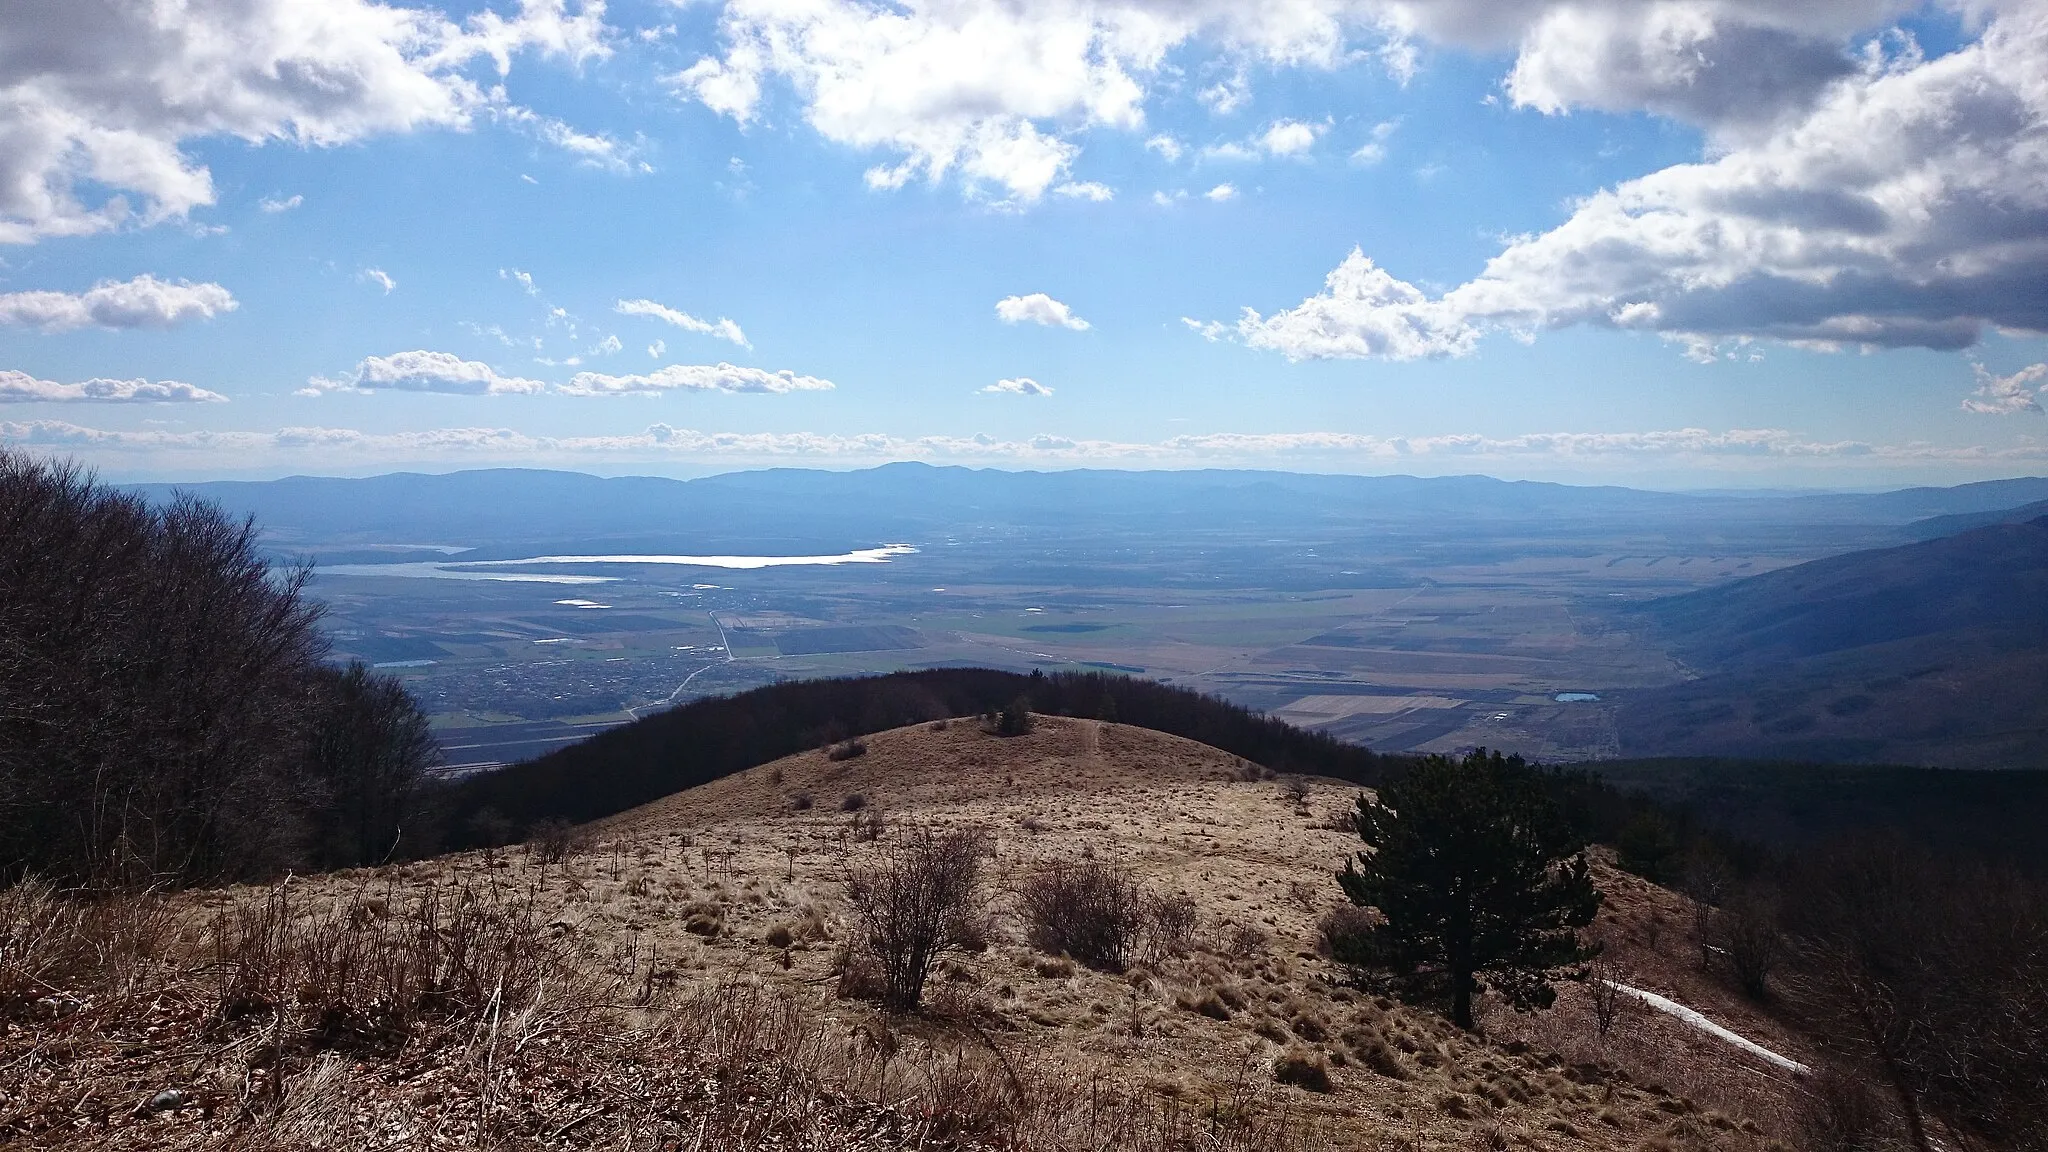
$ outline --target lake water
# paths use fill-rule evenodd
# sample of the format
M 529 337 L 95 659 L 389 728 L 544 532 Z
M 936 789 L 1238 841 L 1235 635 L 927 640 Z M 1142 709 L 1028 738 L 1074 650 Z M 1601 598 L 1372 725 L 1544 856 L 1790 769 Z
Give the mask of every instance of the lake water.
M 917 548 L 906 544 L 891 544 L 832 555 L 784 556 L 625 554 L 595 555 L 553 555 L 501 560 L 408 562 L 385 564 L 344 564 L 319 567 L 320 573 L 342 576 L 375 576 L 568 584 L 593 584 L 615 582 L 619 577 L 554 573 L 500 572 L 491 569 L 539 565 L 660 565 L 746 570 L 790 566 L 820 566 L 889 563 L 895 557 L 917 553 Z

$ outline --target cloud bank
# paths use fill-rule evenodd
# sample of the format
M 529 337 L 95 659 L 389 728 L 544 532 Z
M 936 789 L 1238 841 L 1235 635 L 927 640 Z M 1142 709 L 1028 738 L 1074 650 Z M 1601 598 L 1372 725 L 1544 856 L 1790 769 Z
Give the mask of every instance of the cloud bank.
M 2048 10 L 2035 6 L 1994 17 L 1979 41 L 1941 58 L 1875 64 L 1830 86 L 1806 112 L 1710 160 L 1663 169 L 1585 198 L 1556 229 L 1514 240 L 1471 281 L 1435 297 L 1396 277 L 1356 250 L 1331 273 L 1321 293 L 1269 317 L 1247 308 L 1234 331 L 1245 343 L 1293 358 L 1453 356 L 1469 353 L 1487 330 L 1525 335 L 1575 325 L 1654 333 L 1683 342 L 1695 358 L 1710 358 L 1724 341 L 1771 339 L 1816 346 L 1963 348 L 1993 328 L 2016 333 L 2048 332 L 2048 295 L 2041 291 L 2041 269 L 2048 264 Z
M 240 307 L 233 295 L 218 283 L 166 282 L 146 273 L 127 281 L 101 281 L 83 293 L 37 290 L 0 294 L 0 324 L 34 328 L 49 334 L 93 326 L 108 329 L 168 328 L 189 321 L 210 319 Z
M 417 350 L 385 356 L 370 356 L 359 362 L 351 373 L 341 378 L 314 377 L 297 393 L 302 396 L 339 391 L 345 392 L 404 391 L 465 395 L 534 394 L 547 389 L 543 381 L 502 375 L 484 362 L 465 360 L 451 353 Z
M 142 379 L 122 380 L 99 378 L 68 384 L 39 379 L 26 373 L 13 370 L 0 370 L 0 403 L 197 403 L 224 402 L 228 397 L 187 383 L 168 380 L 154 382 Z
M 981 389 L 981 393 L 1001 395 L 1037 396 L 1051 396 L 1054 390 L 1026 376 L 1012 379 L 1002 379 Z
M 672 365 L 647 374 L 611 375 L 589 372 L 579 373 L 566 384 L 557 386 L 556 391 L 566 395 L 593 396 L 695 392 L 781 394 L 794 392 L 832 390 L 835 386 L 831 381 L 783 370 L 774 372 L 722 363 L 715 365 Z

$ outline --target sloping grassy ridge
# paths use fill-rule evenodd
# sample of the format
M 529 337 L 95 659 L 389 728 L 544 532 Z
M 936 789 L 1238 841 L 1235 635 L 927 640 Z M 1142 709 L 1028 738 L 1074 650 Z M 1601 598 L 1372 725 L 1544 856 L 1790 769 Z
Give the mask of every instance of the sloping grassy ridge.
M 452 847 L 470 847 L 474 814 L 493 808 L 519 830 L 545 819 L 587 822 L 828 742 L 940 718 L 982 714 L 1025 696 L 1035 712 L 1113 719 L 1197 741 L 1279 772 L 1313 774 L 1370 785 L 1405 758 L 1384 756 L 1185 688 L 1106 673 L 1023 674 L 980 668 L 946 668 L 864 677 L 790 682 L 694 703 L 612 730 L 542 757 L 451 785 L 444 800 Z

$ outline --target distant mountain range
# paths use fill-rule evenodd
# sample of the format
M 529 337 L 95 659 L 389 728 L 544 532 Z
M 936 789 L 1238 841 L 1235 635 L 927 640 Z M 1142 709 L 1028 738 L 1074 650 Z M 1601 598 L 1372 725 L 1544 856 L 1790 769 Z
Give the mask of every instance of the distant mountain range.
M 1393 525 L 1432 530 L 1445 525 L 1539 531 L 1596 521 L 1634 520 L 1662 524 L 1824 524 L 1898 528 L 1929 517 L 1995 513 L 2031 501 L 2048 501 L 2048 477 L 1866 494 L 1772 496 L 1696 495 L 1460 476 L 1439 478 L 1342 476 L 1231 470 L 1014 472 L 901 463 L 853 472 L 769 468 L 686 481 L 649 477 L 604 478 L 569 472 L 499 469 L 433 474 L 398 473 L 359 479 L 309 477 L 134 487 L 158 499 L 183 490 L 256 517 L 278 543 L 485 545 L 508 540 L 531 545 L 552 540 L 685 541 L 698 548 L 853 547 L 979 526 L 1074 531 L 1256 525 Z
M 1905 546 L 1841 555 L 1646 604 L 1635 610 L 1700 678 L 1680 685 L 1630 694 L 1620 708 L 1623 754 L 1747 756 L 1812 760 L 1939 764 L 1954 767 L 2048 767 L 2048 514 L 2018 523 L 1996 523 Z

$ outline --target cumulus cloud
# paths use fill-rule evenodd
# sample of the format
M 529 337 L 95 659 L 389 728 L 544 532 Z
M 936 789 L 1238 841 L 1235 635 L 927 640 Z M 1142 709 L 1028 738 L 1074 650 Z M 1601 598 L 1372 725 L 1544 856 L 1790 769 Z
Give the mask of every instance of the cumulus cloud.
M 811 128 L 836 143 L 895 156 L 867 173 L 869 186 L 885 189 L 956 174 L 970 187 L 1023 203 L 1036 200 L 1063 179 L 1080 148 L 1070 137 L 1092 128 L 1141 129 L 1149 84 L 1174 48 L 1204 35 L 1236 58 L 1330 67 L 1343 57 L 1345 22 L 1372 17 L 1347 15 L 1343 0 L 1293 0 L 1257 5 L 1204 0 L 1189 4 L 1115 0 L 1036 5 L 980 0 L 880 7 L 857 0 L 729 0 L 719 21 L 725 47 L 669 78 L 678 92 L 744 124 L 757 118 L 769 84 L 780 79 L 793 91 Z M 1211 105 L 1236 98 L 1220 94 Z
M 1174 136 L 1167 134 L 1157 134 L 1144 141 L 1146 148 L 1159 154 L 1167 163 L 1177 162 L 1184 153 L 1184 145 Z
M 359 274 L 359 280 L 378 286 L 387 295 L 394 290 L 397 285 L 395 280 L 380 268 L 374 267 L 369 267 L 362 270 Z
M 44 332 L 58 332 L 87 327 L 114 329 L 165 328 L 235 310 L 239 306 L 232 294 L 218 283 L 166 282 L 146 273 L 127 281 L 101 281 L 82 294 L 40 290 L 0 294 L 0 324 L 37 328 Z
M 1305 154 L 1312 149 L 1316 141 L 1329 125 L 1292 120 L 1281 120 L 1273 123 L 1258 136 L 1258 144 L 1267 154 L 1277 157 L 1287 157 Z
M 142 379 L 122 380 L 98 378 L 70 384 L 47 381 L 16 370 L 0 370 L 0 403 L 189 403 L 224 402 L 227 398 L 217 393 L 186 383 L 168 380 L 154 382 Z
M 190 0 L 176 4 L 134 3 L 129 0 L 14 0 L 0 29 L 0 242 L 25 243 L 44 237 L 100 232 L 133 220 L 146 224 L 175 219 L 216 200 L 211 172 L 185 150 L 195 140 L 229 137 L 256 144 L 277 140 L 305 146 L 333 146 L 388 132 L 466 125 L 491 98 L 464 70 L 475 60 L 490 59 L 502 75 L 517 52 L 532 51 L 578 62 L 605 54 L 602 0 L 521 0 L 516 15 L 482 11 L 458 25 L 432 9 L 357 0 Z
M 2048 9 L 1994 17 L 1979 41 L 1939 58 L 1859 74 L 1835 84 L 1810 112 L 1709 160 L 1672 166 L 1587 197 L 1549 232 L 1515 239 L 1473 280 L 1435 298 L 1388 274 L 1356 251 L 1331 274 L 1323 293 L 1268 318 L 1248 309 L 1237 328 L 1244 341 L 1294 357 L 1456 355 L 1469 352 L 1482 329 L 1526 334 L 1574 324 L 1658 333 L 1704 356 L 1722 341 L 1773 339 L 1818 346 L 1962 348 L 1978 340 L 1987 327 L 2030 333 L 2048 331 L 2048 298 L 2040 290 L 2040 270 L 2048 260 L 2048 28 Z
M 1018 4 L 1000 0 L 912 0 L 885 6 L 858 0 L 728 0 L 719 19 L 724 46 L 667 79 L 680 94 L 744 124 L 757 119 L 777 82 L 787 86 L 811 127 L 834 142 L 895 157 L 869 171 L 868 184 L 881 189 L 957 174 L 970 189 L 990 189 L 1016 202 L 1034 201 L 1062 180 L 1089 129 L 1141 130 L 1146 103 L 1162 83 L 1180 83 L 1167 57 L 1198 43 L 1220 78 L 1194 88 L 1196 99 L 1223 116 L 1249 103 L 1251 66 L 1330 68 L 1368 57 L 1404 83 L 1419 67 L 1421 43 L 1514 54 L 1503 88 L 1517 105 L 1557 114 L 1580 108 L 1653 112 L 1690 121 L 1728 139 L 1763 130 L 1818 104 L 1836 84 L 1913 54 L 1902 37 L 1873 49 L 1870 36 L 1921 5 L 1913 0 L 1657 0 L 1271 0 L 1257 5 L 1223 0 L 1070 0 L 1057 4 Z M 1307 147 L 1301 125 L 1281 129 L 1264 154 L 1300 155 Z
M 1238 191 L 1234 185 L 1226 182 L 1215 186 L 1205 193 L 1204 197 L 1213 202 L 1223 202 L 1233 199 L 1237 196 Z
M 540 393 L 547 386 L 542 381 L 501 375 L 484 362 L 465 360 L 451 353 L 416 350 L 385 356 L 371 356 L 360 361 L 352 372 L 341 378 L 312 377 L 298 395 L 313 395 L 336 391 L 368 392 L 389 390 L 467 395 Z
M 1440 300 L 1431 300 L 1420 288 L 1395 278 L 1356 249 L 1326 277 L 1324 291 L 1296 307 L 1265 317 L 1247 308 L 1236 327 L 1237 334 L 1251 347 L 1280 352 L 1291 360 L 1369 357 L 1402 360 L 1461 355 L 1473 349 L 1479 337 L 1479 329 Z M 1225 331 L 1222 325 L 1186 321 L 1212 341 Z
M 290 211 L 302 206 L 304 199 L 302 195 L 296 194 L 283 200 L 267 197 L 260 199 L 258 203 L 259 210 L 267 214 L 277 214 Z
M 1996 375 L 1981 364 L 1972 365 L 1979 387 L 1961 402 L 1965 410 L 1981 414 L 2004 415 L 2027 412 L 2041 413 L 2043 409 L 2039 396 L 2048 394 L 2048 363 L 2036 363 L 2004 376 Z
M 611 375 L 588 372 L 580 373 L 555 390 L 568 395 L 591 396 L 693 392 L 780 394 L 795 392 L 831 390 L 835 385 L 830 381 L 783 370 L 775 372 L 721 362 L 716 365 L 672 365 L 647 374 Z
M 741 328 L 732 320 L 722 317 L 715 321 L 707 321 L 648 299 L 621 299 L 616 302 L 614 310 L 620 314 L 653 318 L 695 333 L 710 335 L 744 347 L 752 348 Z
M 1033 323 L 1045 326 L 1056 326 L 1082 332 L 1090 328 L 1089 322 L 1073 313 L 1069 306 L 1043 293 L 1034 293 L 1029 295 L 1005 297 L 997 302 L 994 308 L 999 319 L 1008 324 Z
M 986 394 L 1032 396 L 1051 396 L 1053 389 L 1027 377 L 1019 377 L 1012 379 L 1002 379 L 979 390 Z

